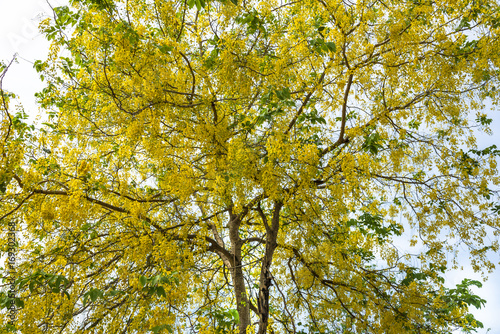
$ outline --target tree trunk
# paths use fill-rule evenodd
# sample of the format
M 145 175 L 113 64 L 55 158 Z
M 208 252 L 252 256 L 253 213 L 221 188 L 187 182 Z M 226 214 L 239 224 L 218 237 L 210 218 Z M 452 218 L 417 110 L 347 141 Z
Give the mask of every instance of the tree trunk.
M 250 313 L 249 302 L 246 290 L 241 258 L 241 251 L 242 241 L 239 235 L 239 229 L 241 221 L 240 217 L 230 212 L 229 233 L 231 244 L 231 249 L 233 256 L 233 265 L 230 270 L 232 278 L 234 289 L 237 305 L 237 310 L 239 317 L 239 334 L 246 334 L 247 327 L 250 325 Z
M 268 225 L 267 219 L 260 207 L 258 209 L 266 229 L 266 247 L 265 254 L 262 260 L 259 287 L 258 302 L 259 324 L 258 334 L 263 334 L 267 333 L 269 314 L 269 290 L 272 284 L 272 276 L 270 270 L 274 252 L 277 246 L 277 239 L 279 228 L 279 223 L 280 211 L 282 207 L 282 203 L 276 202 L 274 208 L 271 226 Z

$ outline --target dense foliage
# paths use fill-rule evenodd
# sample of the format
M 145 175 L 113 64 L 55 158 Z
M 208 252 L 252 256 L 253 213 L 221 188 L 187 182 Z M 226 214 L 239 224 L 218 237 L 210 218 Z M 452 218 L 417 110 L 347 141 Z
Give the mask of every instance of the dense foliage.
M 242 1 L 238 0 L 72 0 L 71 6 L 54 8 L 54 19 L 42 21 L 41 29 L 52 43 L 49 59 L 34 64 L 47 85 L 37 96 L 43 111 L 40 128 L 28 124 L 22 108 L 15 106 L 15 95 L 2 89 L 0 218 L 4 234 L 10 221 L 18 224 L 16 299 L 3 293 L 0 302 L 5 306 L 14 300 L 20 308 L 15 326 L 23 333 L 450 333 L 455 329 L 473 331 L 482 325 L 469 313 L 469 306 L 480 307 L 485 303 L 468 288 L 481 283 L 466 279 L 454 289 L 445 288 L 443 274 L 458 265 L 453 259 L 456 249 L 469 250 L 473 269 L 486 272 L 493 268 L 487 253 L 498 251 L 499 213 L 497 147 L 476 147 L 475 131 L 488 131 L 491 121 L 483 111 L 486 101 L 496 108 L 498 97 L 500 7 L 494 0 L 356 0 Z

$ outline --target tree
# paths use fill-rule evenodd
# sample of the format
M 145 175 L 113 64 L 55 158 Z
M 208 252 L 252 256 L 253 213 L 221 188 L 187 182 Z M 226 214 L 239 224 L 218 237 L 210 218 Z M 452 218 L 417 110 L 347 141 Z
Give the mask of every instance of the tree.
M 469 290 L 477 281 L 465 280 L 454 289 L 445 288 L 442 273 L 460 265 L 448 256 L 466 245 L 475 270 L 486 272 L 494 267 L 487 254 L 498 250 L 499 219 L 497 149 L 476 147 L 475 131 L 488 131 L 491 121 L 483 111 L 485 102 L 498 103 L 500 6 L 493 0 L 332 1 L 328 0 L 269 1 L 205 0 L 72 0 L 71 6 L 54 8 L 54 19 L 42 21 L 41 28 L 52 43 L 49 59 L 35 64 L 47 86 L 37 97 L 44 112 L 41 128 L 26 124 L 24 111 L 13 112 L 14 95 L 2 89 L 2 160 L 0 217 L 3 227 L 14 220 L 20 229 L 17 278 L 19 312 L 16 326 L 24 333 L 304 333 L 448 333 L 457 328 L 471 332 L 482 326 L 469 312 L 469 306 L 481 307 L 486 302 Z M 400 249 L 392 244 L 397 239 L 406 241 L 409 249 Z M 13 300 L 4 293 L 0 302 L 6 305 Z

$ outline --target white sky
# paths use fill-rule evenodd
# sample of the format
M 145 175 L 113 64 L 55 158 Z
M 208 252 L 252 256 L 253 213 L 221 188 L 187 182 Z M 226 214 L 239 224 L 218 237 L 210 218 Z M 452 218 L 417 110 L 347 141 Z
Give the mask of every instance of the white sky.
M 44 0 L 0 0 L 0 60 L 7 62 L 17 53 L 18 57 L 18 63 L 12 66 L 4 82 L 4 88 L 17 94 L 20 98 L 26 111 L 30 116 L 38 115 L 38 109 L 35 103 L 34 93 L 41 90 L 43 86 L 31 64 L 38 59 L 42 60 L 46 57 L 48 45 L 43 36 L 38 32 L 37 28 L 41 15 L 51 13 L 50 8 Z M 477 318 L 484 323 L 485 328 L 477 333 L 486 333 L 488 328 L 491 328 L 490 334 L 500 334 L 500 270 L 497 270 L 484 284 L 482 289 L 476 289 L 475 292 L 488 302 L 483 310 L 473 311 Z M 483 148 L 495 144 L 500 145 L 499 135 L 500 129 L 500 116 L 497 109 L 494 113 L 489 113 L 490 117 L 494 119 L 492 129 L 496 136 L 478 135 L 478 146 Z M 464 271 L 449 272 L 446 276 L 448 286 L 452 287 L 461 282 L 462 278 L 473 278 L 481 281 L 481 277 L 473 272 L 467 265 L 468 259 L 464 258 Z M 54 6 L 61 5 L 65 0 L 50 0 Z M 499 263 L 498 255 L 494 262 Z

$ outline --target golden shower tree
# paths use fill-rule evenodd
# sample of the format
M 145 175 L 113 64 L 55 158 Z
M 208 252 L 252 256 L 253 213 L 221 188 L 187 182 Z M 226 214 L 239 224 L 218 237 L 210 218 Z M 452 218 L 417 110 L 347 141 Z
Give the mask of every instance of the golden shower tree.
M 498 97 L 500 6 L 493 0 L 340 1 L 336 0 L 261 1 L 247 0 L 72 0 L 71 6 L 54 8 L 54 19 L 43 21 L 40 27 L 52 43 L 49 59 L 35 63 L 47 86 L 37 97 L 44 112 L 40 129 L 27 125 L 22 111 L 15 112 L 13 94 L 2 90 L 0 216 L 3 232 L 14 221 L 18 229 L 16 297 L 3 293 L 0 302 L 5 306 L 14 301 L 19 308 L 16 323 L 2 328 L 29 333 L 448 333 L 457 328 L 471 332 L 482 325 L 469 312 L 469 306 L 481 307 L 484 301 L 468 289 L 479 281 L 465 280 L 454 289 L 445 288 L 442 273 L 458 265 L 451 255 L 459 248 L 470 250 L 473 269 L 486 272 L 493 268 L 487 252 L 498 251 L 499 222 L 497 148 L 476 146 L 475 130 L 487 131 L 491 121 L 483 111 L 485 101 L 496 107 Z

